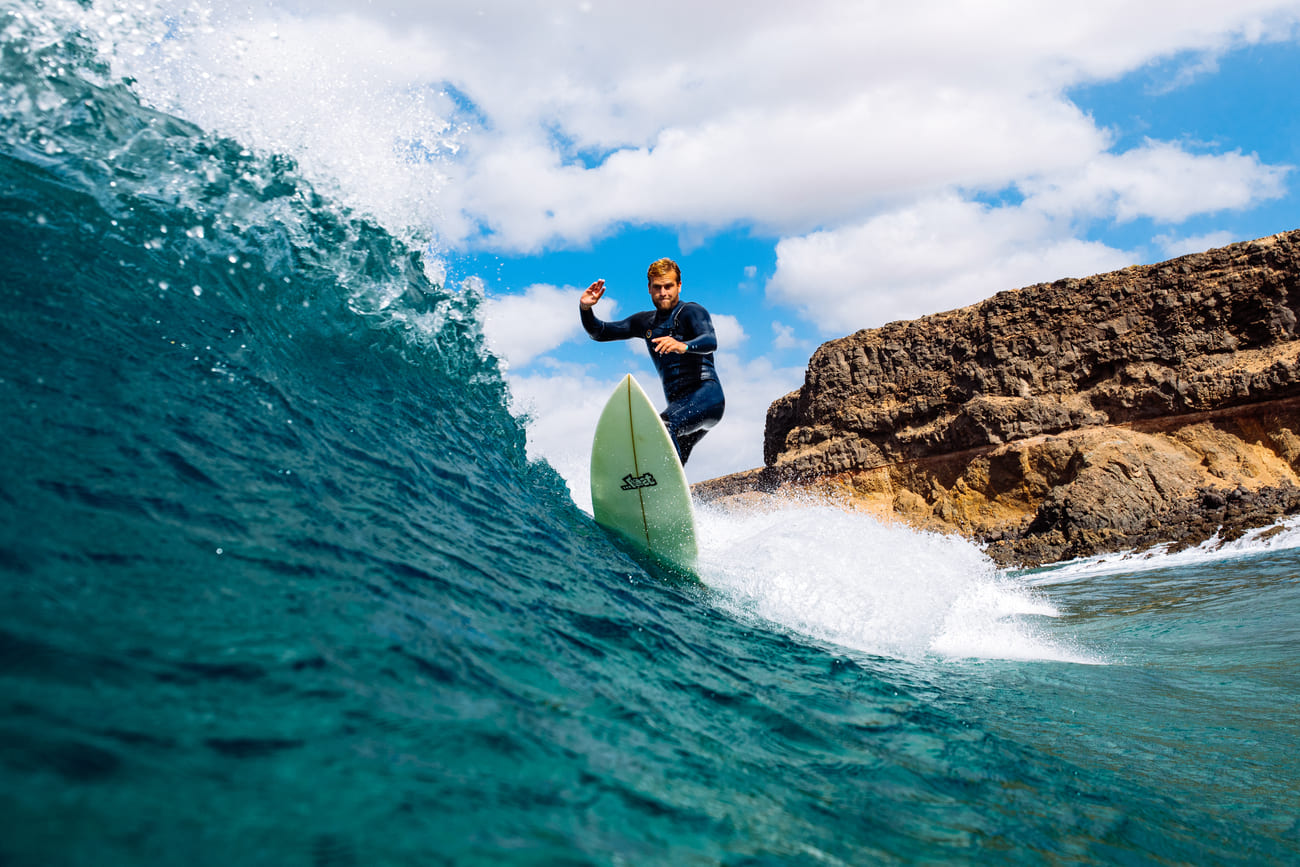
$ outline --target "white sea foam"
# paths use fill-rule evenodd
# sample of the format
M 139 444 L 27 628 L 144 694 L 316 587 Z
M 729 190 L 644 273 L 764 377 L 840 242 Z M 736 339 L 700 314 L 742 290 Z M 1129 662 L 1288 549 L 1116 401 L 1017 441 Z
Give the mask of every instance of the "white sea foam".
M 797 633 L 867 653 L 904 658 L 927 657 L 1046 660 L 1094 663 L 1100 660 L 1047 634 L 1040 619 L 1059 615 L 1052 603 L 1021 580 L 1004 574 L 978 547 L 959 537 L 920 532 L 821 502 L 788 500 L 750 509 L 699 508 L 700 575 L 724 607 L 736 614 L 773 623 Z
M 392 234 L 414 245 L 431 244 L 456 209 L 446 207 L 452 158 L 460 149 L 464 125 L 455 120 L 455 99 L 434 81 L 423 87 L 411 87 L 412 70 L 426 64 L 431 49 L 414 37 L 396 38 L 369 20 L 344 16 L 308 20 L 269 6 L 238 7 L 185 0 L 99 0 L 88 8 L 67 0 L 49 0 L 46 11 L 73 22 L 112 67 L 112 77 L 129 77 L 134 92 L 149 105 L 192 122 L 212 134 L 230 137 L 259 155 L 285 155 L 296 161 L 298 172 L 328 196 L 379 222 Z M 444 265 L 433 256 L 426 259 L 430 280 L 442 282 Z
M 1085 578 L 1113 574 L 1152 571 L 1240 559 L 1270 553 L 1300 548 L 1300 516 L 1293 516 L 1278 521 L 1271 525 L 1253 530 L 1232 541 L 1224 542 L 1216 536 L 1197 546 L 1175 551 L 1164 545 L 1141 551 L 1130 551 L 1074 560 L 1023 576 L 1033 586 L 1044 586 L 1067 583 Z

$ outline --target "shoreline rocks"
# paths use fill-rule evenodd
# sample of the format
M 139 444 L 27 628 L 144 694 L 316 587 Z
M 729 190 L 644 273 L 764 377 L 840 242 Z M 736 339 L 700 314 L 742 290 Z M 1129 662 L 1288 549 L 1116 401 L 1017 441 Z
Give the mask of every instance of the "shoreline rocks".
M 1291 232 L 1157 264 L 1003 292 L 974 306 L 863 331 L 822 345 L 811 357 L 803 388 L 774 402 L 768 412 L 764 446 L 765 468 L 696 484 L 700 499 L 725 503 L 780 493 L 809 492 L 926 530 L 958 533 L 983 544 L 999 564 L 1027 567 L 1108 552 L 1231 538 L 1300 511 L 1300 232 Z

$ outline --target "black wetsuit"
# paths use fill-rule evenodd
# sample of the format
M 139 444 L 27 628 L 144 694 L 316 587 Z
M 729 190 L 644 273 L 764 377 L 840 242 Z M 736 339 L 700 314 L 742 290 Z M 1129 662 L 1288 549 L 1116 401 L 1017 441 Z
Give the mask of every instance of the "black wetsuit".
M 580 308 L 583 327 L 592 338 L 598 341 L 606 341 L 642 338 L 659 373 L 668 405 L 661 414 L 684 465 L 696 443 L 723 417 L 725 400 L 712 356 L 718 345 L 709 313 L 696 302 L 680 302 L 670 311 L 643 311 L 616 322 L 603 322 L 589 309 Z M 656 352 L 651 340 L 668 335 L 686 344 L 687 350 L 684 354 Z

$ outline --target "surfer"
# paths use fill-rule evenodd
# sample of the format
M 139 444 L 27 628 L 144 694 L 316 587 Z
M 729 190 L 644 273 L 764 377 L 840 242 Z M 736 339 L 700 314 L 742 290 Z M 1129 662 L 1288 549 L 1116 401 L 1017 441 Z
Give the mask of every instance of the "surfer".
M 724 395 L 715 367 L 713 354 L 717 347 L 716 335 L 708 311 L 698 303 L 680 301 L 681 271 L 673 260 L 664 257 L 651 264 L 647 272 L 649 292 L 655 309 L 638 313 L 617 322 L 603 322 L 591 310 L 605 293 L 605 280 L 598 279 L 583 291 L 579 304 L 583 328 L 595 341 L 606 341 L 642 338 L 658 371 L 668 405 L 661 415 L 684 466 L 697 442 L 722 418 L 725 405 Z

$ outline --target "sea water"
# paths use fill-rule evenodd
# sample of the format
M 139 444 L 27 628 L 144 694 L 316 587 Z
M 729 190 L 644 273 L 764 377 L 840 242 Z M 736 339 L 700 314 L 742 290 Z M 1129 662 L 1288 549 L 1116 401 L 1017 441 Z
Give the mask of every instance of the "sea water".
M 1233 544 L 1105 557 L 1028 572 L 1000 570 L 971 543 L 888 525 L 811 500 L 734 510 L 701 507 L 699 582 L 658 574 L 625 555 L 575 502 L 580 484 L 531 457 L 498 363 L 484 348 L 476 293 L 442 286 L 426 249 L 382 215 L 355 209 L 284 153 L 257 148 L 146 104 L 103 60 L 103 40 L 137 31 L 78 4 L 0 4 L 0 398 L 0 865 L 769 864 L 977 863 L 1288 864 L 1300 860 L 1296 710 L 1300 703 L 1300 528 L 1285 523 Z

